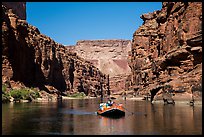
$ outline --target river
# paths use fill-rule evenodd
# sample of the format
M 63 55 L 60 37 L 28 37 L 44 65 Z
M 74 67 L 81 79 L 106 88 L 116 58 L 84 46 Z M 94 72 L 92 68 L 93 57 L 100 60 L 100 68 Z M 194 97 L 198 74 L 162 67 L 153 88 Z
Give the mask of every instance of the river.
M 100 99 L 67 99 L 62 101 L 54 102 L 49 102 L 33 103 L 35 102 L 27 103 L 14 103 L 2 104 L 2 134 L 5 135 L 202 135 L 202 105 L 191 106 L 184 104 L 177 104 L 173 105 L 171 104 L 165 105 L 161 103 L 152 104 L 148 101 L 118 100 L 113 100 L 118 103 L 123 103 L 126 110 L 125 116 L 120 118 L 110 118 L 101 116 L 96 114 L 100 101 Z

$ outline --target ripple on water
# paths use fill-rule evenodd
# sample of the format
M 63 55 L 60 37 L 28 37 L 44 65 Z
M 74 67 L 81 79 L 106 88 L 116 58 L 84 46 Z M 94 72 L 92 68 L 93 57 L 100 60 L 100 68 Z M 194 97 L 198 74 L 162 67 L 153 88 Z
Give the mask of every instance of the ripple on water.
M 79 110 L 71 109 L 66 110 L 62 111 L 63 114 L 67 114 L 80 115 L 96 115 L 96 112 L 91 112 Z

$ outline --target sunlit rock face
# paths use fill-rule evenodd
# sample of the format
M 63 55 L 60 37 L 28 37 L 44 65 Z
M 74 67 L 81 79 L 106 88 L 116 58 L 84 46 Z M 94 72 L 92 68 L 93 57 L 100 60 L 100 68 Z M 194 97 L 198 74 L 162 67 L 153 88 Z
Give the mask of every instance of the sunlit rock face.
M 103 94 L 107 94 L 107 89 L 108 85 L 107 76 L 104 74 L 90 63 L 81 58 L 74 53 L 68 51 L 66 47 L 53 41 L 51 38 L 40 33 L 40 31 L 35 27 L 27 23 L 26 21 L 19 18 L 13 12 L 2 5 L 2 82 L 10 85 L 10 88 L 31 87 L 37 87 L 50 93 L 56 94 L 60 92 L 62 94 L 67 94 L 71 92 L 83 92 L 87 95 L 93 96 L 97 96 L 101 94 L 101 89 L 103 90 Z
M 112 93 L 120 91 L 125 89 L 125 80 L 130 73 L 130 68 L 128 64 L 128 53 L 130 52 L 131 48 L 131 41 L 129 40 L 123 40 L 117 39 L 119 40 L 84 40 L 78 41 L 76 45 L 74 46 L 67 46 L 67 48 L 74 52 L 75 52 L 81 57 L 90 62 L 102 72 L 107 75 L 109 75 L 110 81 L 110 89 Z
M 162 9 L 154 12 L 141 15 L 141 19 L 144 21 L 143 25 L 138 28 L 135 32 L 133 36 L 131 52 L 131 56 L 129 62 L 132 74 L 127 81 L 130 90 L 134 90 L 134 94 L 145 94 L 154 91 L 158 92 L 167 85 L 171 86 L 171 91 L 174 91 L 176 93 L 188 93 L 192 94 L 192 92 L 197 95 L 201 93 L 202 87 L 202 2 L 162 2 Z

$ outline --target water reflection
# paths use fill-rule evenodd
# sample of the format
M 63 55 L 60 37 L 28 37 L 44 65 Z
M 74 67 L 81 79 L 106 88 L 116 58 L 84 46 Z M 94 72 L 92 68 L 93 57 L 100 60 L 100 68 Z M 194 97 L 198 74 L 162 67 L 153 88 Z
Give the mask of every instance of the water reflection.
M 103 134 L 101 135 L 106 134 L 124 134 L 126 129 L 125 126 L 125 117 L 119 117 L 115 118 L 102 116 L 97 117 L 99 118 L 99 127 L 101 127 L 100 132 L 97 133 L 99 134 Z
M 30 134 L 42 135 L 46 134 L 51 135 L 104 135 L 112 134 L 127 135 L 165 135 L 188 134 L 193 135 L 202 134 L 202 106 L 176 105 L 150 104 L 150 102 L 140 101 L 132 101 L 116 100 L 116 103 L 123 103 L 126 109 L 126 113 L 124 117 L 117 118 L 113 118 L 101 116 L 96 114 L 100 100 L 96 99 L 89 99 L 79 100 L 63 100 L 58 102 L 40 103 L 20 103 L 2 104 L 2 134 L 10 134 L 14 135 L 25 134 L 29 135 Z

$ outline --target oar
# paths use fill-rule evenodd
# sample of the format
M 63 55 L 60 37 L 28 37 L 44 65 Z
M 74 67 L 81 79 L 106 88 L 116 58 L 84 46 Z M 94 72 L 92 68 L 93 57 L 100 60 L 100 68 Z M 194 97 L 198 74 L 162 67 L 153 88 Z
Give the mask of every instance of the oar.
M 133 112 L 132 112 L 127 109 L 123 106 L 122 106 L 124 109 L 133 115 L 135 113 Z
M 125 110 L 132 114 L 132 115 L 136 113 L 130 111 L 123 106 L 122 106 Z M 146 117 L 147 115 L 145 112 L 144 116 Z

